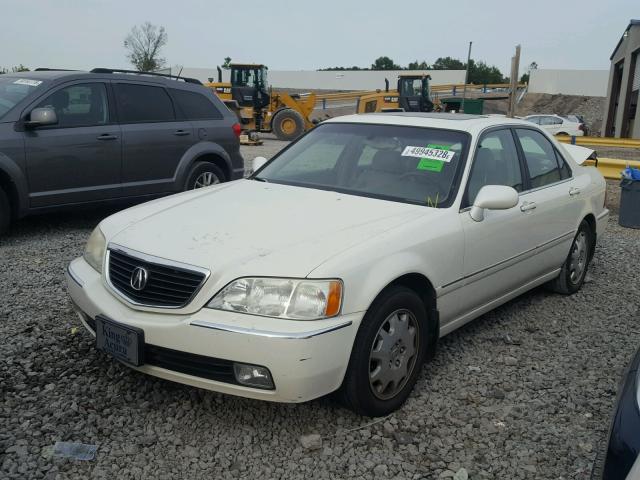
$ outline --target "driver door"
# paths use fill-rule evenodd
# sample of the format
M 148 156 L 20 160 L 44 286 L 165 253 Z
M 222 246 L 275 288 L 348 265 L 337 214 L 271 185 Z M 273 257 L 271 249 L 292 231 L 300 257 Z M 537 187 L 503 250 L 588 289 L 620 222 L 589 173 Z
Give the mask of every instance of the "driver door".
M 521 193 L 524 189 L 526 176 L 518 155 L 512 130 L 503 128 L 492 130 L 483 134 L 479 141 L 475 152 L 464 201 L 460 214 L 465 236 L 464 273 L 464 295 L 465 311 L 470 312 L 479 309 L 531 280 L 530 265 L 535 247 L 535 237 L 526 233 L 532 224 L 529 210 L 522 211 L 522 198 L 516 207 L 504 210 L 485 210 L 484 220 L 477 222 L 470 217 L 469 210 L 479 190 L 486 185 L 504 185 L 512 187 Z

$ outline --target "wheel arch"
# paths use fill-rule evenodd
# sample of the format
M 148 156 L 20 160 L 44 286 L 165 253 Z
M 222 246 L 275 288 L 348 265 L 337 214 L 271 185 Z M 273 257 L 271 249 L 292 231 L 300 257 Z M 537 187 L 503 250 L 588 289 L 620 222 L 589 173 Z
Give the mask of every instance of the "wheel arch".
M 175 181 L 177 190 L 181 190 L 181 188 L 187 180 L 187 176 L 195 163 L 205 161 L 213 163 L 223 171 L 226 177 L 226 181 L 231 180 L 233 171 L 231 160 L 227 152 L 219 145 L 213 142 L 202 142 L 192 146 L 187 150 L 180 161 L 176 170 Z
M 400 275 L 385 285 L 375 296 L 370 304 L 372 304 L 388 289 L 395 286 L 403 286 L 415 292 L 421 299 L 427 312 L 429 323 L 429 333 L 430 343 L 427 347 L 427 358 L 432 358 L 435 353 L 435 348 L 440 332 L 440 325 L 439 312 L 437 306 L 437 294 L 432 282 L 424 274 L 416 272 L 411 272 Z
M 14 219 L 25 215 L 28 208 L 28 192 L 26 180 L 22 172 L 16 164 L 6 157 L 0 154 L 0 186 L 8 196 L 11 208 L 11 214 Z
M 596 219 L 593 213 L 588 213 L 583 219 L 583 221 L 586 221 L 590 228 L 592 236 L 592 240 L 589 255 L 589 259 L 592 259 L 595 252 L 595 248 L 597 240 L 597 226 Z

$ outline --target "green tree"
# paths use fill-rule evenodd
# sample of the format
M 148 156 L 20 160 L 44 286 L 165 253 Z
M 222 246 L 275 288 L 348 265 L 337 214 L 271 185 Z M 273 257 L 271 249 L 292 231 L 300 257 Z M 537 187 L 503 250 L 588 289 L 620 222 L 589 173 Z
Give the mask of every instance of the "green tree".
M 155 71 L 163 67 L 165 63 L 165 59 L 160 57 L 160 50 L 167 44 L 168 37 L 164 27 L 158 27 L 148 22 L 146 22 L 140 26 L 134 26 L 124 41 L 124 46 L 129 52 L 127 57 L 138 71 L 148 72 Z
M 10 71 L 14 73 L 19 72 L 25 72 L 30 71 L 30 69 L 22 64 L 18 65 L 20 66 L 14 66 L 9 70 L 3 67 L 0 67 L 0 74 L 10 73 L 8 72 Z
M 401 70 L 402 68 L 394 63 L 392 59 L 386 56 L 381 56 L 375 60 L 375 61 L 371 66 L 371 70 Z
M 464 70 L 466 67 L 465 63 L 457 59 L 447 56 L 449 57 L 441 57 L 436 60 L 431 67 L 434 70 Z
M 225 57 L 224 60 L 224 62 L 222 66 L 223 69 L 227 69 L 227 70 L 231 68 L 230 65 L 232 60 L 231 57 Z
M 534 70 L 538 68 L 538 64 L 534 60 L 528 67 L 526 73 L 522 75 L 520 79 L 520 83 L 528 83 L 530 79 L 530 74 L 531 70 Z
M 504 83 L 504 78 L 502 72 L 497 67 L 488 65 L 482 61 L 475 63 L 474 60 L 470 60 L 469 75 L 469 83 L 477 84 L 481 84 Z
M 430 67 L 426 61 L 418 62 L 418 60 L 414 61 L 416 62 L 410 62 L 407 67 L 407 70 L 426 70 L 430 69 Z

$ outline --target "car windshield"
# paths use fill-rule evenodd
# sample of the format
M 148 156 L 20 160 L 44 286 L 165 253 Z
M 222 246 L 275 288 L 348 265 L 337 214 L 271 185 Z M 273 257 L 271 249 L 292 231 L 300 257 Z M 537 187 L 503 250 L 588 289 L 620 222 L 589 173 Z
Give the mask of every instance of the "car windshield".
M 42 81 L 25 78 L 7 77 L 0 76 L 0 119 L 6 115 L 14 106 L 42 84 Z
M 458 181 L 466 156 L 469 134 L 463 132 L 431 128 L 385 125 L 334 123 L 318 126 L 277 156 L 253 177 L 258 180 L 340 192 L 350 194 L 435 207 L 448 207 L 456 195 Z

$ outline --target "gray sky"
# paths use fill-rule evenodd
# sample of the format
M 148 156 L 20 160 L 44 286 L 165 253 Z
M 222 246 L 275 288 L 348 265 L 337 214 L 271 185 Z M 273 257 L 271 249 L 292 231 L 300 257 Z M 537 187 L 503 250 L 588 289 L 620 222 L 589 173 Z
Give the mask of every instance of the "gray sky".
M 509 62 L 517 42 L 522 45 L 521 73 L 532 60 L 538 62 L 540 68 L 608 69 L 610 54 L 631 18 L 640 18 L 640 3 L 636 0 L 531 0 L 523 1 L 489 0 L 460 0 L 453 2 L 369 0 L 322 0 L 318 1 L 258 0 L 154 0 L 38 0 L 34 1 L 0 0 L 2 27 L 0 31 L 0 66 L 10 67 L 21 63 L 32 68 L 39 66 L 86 69 L 93 67 L 129 67 L 122 41 L 132 26 L 148 21 L 166 27 L 169 41 L 163 52 L 168 64 L 192 67 L 216 67 L 227 55 L 238 61 L 265 63 L 273 70 L 305 70 L 333 66 L 369 66 L 377 56 L 388 55 L 400 66 L 417 59 L 432 63 L 439 56 L 466 57 L 468 42 L 474 41 L 472 57 L 498 66 L 505 75 L 509 75 Z

